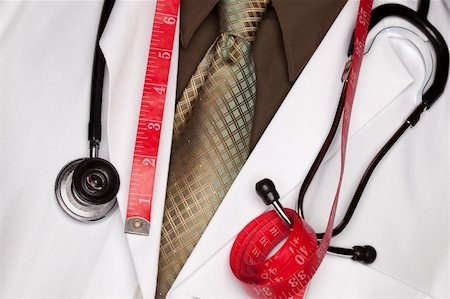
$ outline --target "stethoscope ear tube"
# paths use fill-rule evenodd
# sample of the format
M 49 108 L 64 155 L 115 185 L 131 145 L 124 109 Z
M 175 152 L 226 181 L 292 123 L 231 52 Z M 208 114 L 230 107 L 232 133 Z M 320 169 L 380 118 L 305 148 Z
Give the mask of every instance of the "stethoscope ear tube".
M 436 67 L 434 81 L 422 97 L 422 101 L 414 110 L 401 126 L 381 149 L 371 162 L 363 175 L 342 221 L 332 230 L 332 235 L 335 236 L 342 232 L 348 224 L 359 202 L 370 177 L 381 160 L 399 139 L 407 130 L 407 129 L 416 125 L 424 111 L 431 107 L 442 94 L 445 88 L 447 82 L 449 69 L 449 51 L 444 39 L 438 31 L 426 18 L 426 14 L 428 11 L 429 1 L 422 1 L 418 13 L 400 4 L 388 4 L 382 5 L 374 9 L 370 23 L 369 30 L 384 18 L 390 16 L 398 16 L 408 21 L 414 25 L 424 33 L 431 43 L 436 54 Z M 304 180 L 300 190 L 297 207 L 297 211 L 304 219 L 303 207 L 303 203 L 306 192 L 310 184 L 333 140 L 337 130 L 342 114 L 344 99 L 341 95 L 338 107 L 329 133 L 313 164 Z M 377 255 L 375 248 L 368 245 L 364 246 L 354 246 L 353 249 L 349 249 L 329 246 L 328 251 L 342 255 L 352 256 L 353 260 L 365 263 L 371 263 L 375 260 Z M 353 51 L 353 37 L 349 49 L 349 57 Z M 324 233 L 320 233 L 316 235 L 318 239 L 324 238 Z M 346 88 L 346 83 L 344 83 L 343 94 Z
M 373 28 L 384 18 L 392 16 L 396 16 L 408 21 L 423 33 L 430 41 L 434 49 L 436 56 L 436 69 L 433 83 L 423 95 L 422 97 L 422 101 L 426 106 L 428 110 L 441 95 L 445 88 L 448 77 L 449 65 L 449 52 L 448 47 L 443 37 L 440 33 L 426 18 L 423 14 L 428 13 L 429 1 L 421 1 L 419 8 L 419 13 L 403 5 L 397 4 L 386 4 L 376 7 L 373 11 L 369 26 L 369 30 Z M 350 56 L 353 51 L 353 38 L 352 36 L 348 51 L 348 56 Z

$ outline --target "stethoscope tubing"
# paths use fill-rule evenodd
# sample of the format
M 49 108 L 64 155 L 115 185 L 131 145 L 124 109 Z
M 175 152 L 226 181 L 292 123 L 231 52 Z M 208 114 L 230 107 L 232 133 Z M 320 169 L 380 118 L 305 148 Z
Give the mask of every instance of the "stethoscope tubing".
M 101 50 L 99 42 L 111 13 L 116 0 L 105 0 L 103 5 L 96 40 L 92 74 L 90 106 L 90 116 L 88 128 L 89 150 L 89 157 L 75 160 L 70 162 L 62 168 L 56 179 L 55 186 L 55 194 L 57 201 L 65 213 L 75 220 L 82 222 L 92 222 L 102 219 L 112 212 L 117 206 L 117 202 L 116 195 L 120 186 L 120 180 L 119 175 L 116 169 L 109 161 L 99 158 L 99 150 L 101 139 L 101 117 L 102 107 L 103 85 L 106 63 L 105 58 Z
M 417 124 L 422 113 L 431 107 L 442 94 L 444 90 L 448 77 L 449 65 L 449 51 L 444 39 L 439 32 L 426 18 L 429 8 L 429 0 L 421 1 L 417 12 L 402 5 L 396 4 L 387 4 L 379 6 L 373 10 L 372 17 L 369 26 L 369 30 L 383 19 L 390 16 L 395 16 L 400 17 L 408 21 L 425 34 L 431 43 L 436 54 L 436 62 L 435 77 L 433 82 L 429 88 L 423 94 L 421 102 L 379 151 L 372 160 L 363 175 L 359 183 L 352 199 L 342 220 L 337 226 L 333 228 L 332 236 L 336 236 L 346 228 L 350 221 L 362 196 L 364 190 L 370 178 L 377 166 L 380 162 L 399 139 L 409 128 Z M 345 94 L 347 86 L 347 82 L 345 80 L 337 109 L 329 132 L 321 148 L 303 182 L 299 194 L 297 204 L 297 212 L 304 218 L 303 204 L 306 193 L 331 144 L 337 132 L 342 115 L 345 101 Z M 328 251 L 339 254 L 344 255 L 354 256 L 356 251 L 356 246 L 351 249 L 330 246 Z M 353 50 L 353 37 L 348 50 L 348 56 L 351 57 Z M 318 239 L 323 238 L 324 233 L 320 233 L 316 235 Z M 374 250 L 376 257 L 376 252 L 374 248 L 370 246 L 364 246 Z

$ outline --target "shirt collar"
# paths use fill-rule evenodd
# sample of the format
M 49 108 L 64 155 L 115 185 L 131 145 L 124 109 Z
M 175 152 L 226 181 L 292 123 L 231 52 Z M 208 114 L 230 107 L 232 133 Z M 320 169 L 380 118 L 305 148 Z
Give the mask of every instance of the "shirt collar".
M 346 0 L 341 0 L 337 1 L 333 0 L 272 0 L 272 5 L 276 12 L 282 33 L 284 47 L 288 68 L 289 79 L 292 83 L 296 79 L 322 39 L 327 30 L 322 33 L 324 27 L 312 25 L 317 22 L 316 18 L 330 18 L 330 25 L 342 7 Z M 199 26 L 220 0 L 181 0 L 181 14 L 180 21 L 181 25 L 180 36 L 182 47 L 187 47 L 193 35 Z

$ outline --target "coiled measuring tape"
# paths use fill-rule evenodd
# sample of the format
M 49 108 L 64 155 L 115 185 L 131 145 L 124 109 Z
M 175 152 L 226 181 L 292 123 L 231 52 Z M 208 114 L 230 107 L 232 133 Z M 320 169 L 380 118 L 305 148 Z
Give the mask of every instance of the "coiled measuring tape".
M 238 234 L 231 250 L 230 259 L 231 270 L 249 295 L 255 298 L 302 298 L 309 282 L 322 262 L 330 242 L 344 170 L 348 135 L 351 113 L 359 74 L 361 66 L 371 13 L 373 0 L 361 0 L 358 11 L 354 40 L 354 49 L 345 89 L 345 100 L 342 124 L 340 174 L 336 192 L 324 236 L 318 245 L 316 234 L 308 224 L 304 222 L 294 210 L 284 209 L 292 224 L 291 228 L 275 211 L 266 212 L 253 220 Z M 268 258 L 269 253 L 287 236 L 286 241 L 275 254 Z
M 179 0 L 157 0 L 149 51 L 142 97 L 133 158 L 125 226 L 125 233 L 149 235 L 151 209 L 160 137 L 171 60 L 174 39 L 178 16 Z

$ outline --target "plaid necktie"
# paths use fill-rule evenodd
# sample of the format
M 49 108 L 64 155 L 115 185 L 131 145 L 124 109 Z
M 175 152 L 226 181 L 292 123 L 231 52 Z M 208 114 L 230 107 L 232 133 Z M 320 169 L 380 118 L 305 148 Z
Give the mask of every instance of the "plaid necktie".
M 253 111 L 256 88 L 256 79 L 253 60 L 251 56 L 251 47 L 259 24 L 270 0 L 220 0 L 219 7 L 221 33 L 207 52 L 190 81 L 176 106 L 172 152 L 162 231 L 159 265 L 157 296 L 164 297 L 199 239 L 244 163 L 248 155 L 250 134 L 252 126 Z

